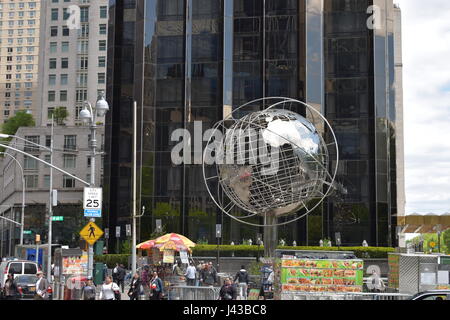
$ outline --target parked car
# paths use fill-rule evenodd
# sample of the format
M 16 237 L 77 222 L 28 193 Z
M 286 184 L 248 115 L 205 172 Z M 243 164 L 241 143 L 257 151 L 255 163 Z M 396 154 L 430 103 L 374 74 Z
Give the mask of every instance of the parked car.
M 0 272 L 3 272 L 3 275 L 0 277 L 1 287 L 3 287 L 9 273 L 13 273 L 15 278 L 21 275 L 35 275 L 39 269 L 37 263 L 31 261 L 23 260 L 8 260 L 10 261 L 5 261 L 0 264 Z
M 38 279 L 37 276 L 33 275 L 21 275 L 15 278 L 16 283 L 19 293 L 19 299 L 33 299 L 36 292 L 36 283 Z
M 36 284 L 38 280 L 38 277 L 34 275 L 21 275 L 15 278 L 15 279 L 19 293 L 19 299 L 34 299 L 34 295 L 36 294 Z M 49 300 L 53 299 L 52 298 L 52 288 L 50 285 L 48 289 L 49 296 Z
M 421 292 L 415 295 L 410 299 L 413 300 L 419 300 L 432 301 L 430 300 L 441 301 L 446 300 L 450 301 L 450 290 L 428 290 L 430 291 Z

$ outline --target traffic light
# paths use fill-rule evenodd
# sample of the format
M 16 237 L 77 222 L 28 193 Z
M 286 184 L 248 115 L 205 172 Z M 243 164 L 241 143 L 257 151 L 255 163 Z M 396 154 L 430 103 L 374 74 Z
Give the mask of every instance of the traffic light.
M 36 234 L 36 240 L 35 238 L 36 243 L 40 242 L 41 240 L 41 239 L 39 234 Z

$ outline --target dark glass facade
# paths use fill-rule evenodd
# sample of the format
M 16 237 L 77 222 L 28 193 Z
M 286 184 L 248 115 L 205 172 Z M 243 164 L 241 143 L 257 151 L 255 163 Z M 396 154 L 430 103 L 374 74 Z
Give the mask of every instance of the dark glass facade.
M 155 228 L 155 219 L 161 219 L 166 232 L 181 232 L 195 241 L 204 240 L 215 244 L 215 223 L 223 224 L 223 243 L 252 238 L 263 230 L 236 223 L 223 215 L 212 201 L 204 185 L 201 162 L 202 150 L 192 147 L 191 156 L 195 164 L 174 165 L 171 159 L 171 150 L 179 142 L 171 142 L 171 136 L 175 129 L 186 128 L 191 132 L 192 139 L 199 139 L 199 135 L 223 118 L 228 109 L 263 96 L 286 96 L 306 101 L 323 111 L 335 127 L 342 153 L 342 164 L 339 169 L 339 179 L 349 191 L 346 196 L 326 202 L 322 208 L 305 219 L 279 229 L 279 236 L 289 243 L 316 245 L 321 238 L 334 238 L 334 232 L 341 231 L 345 244 L 359 244 L 365 239 L 371 243 L 385 244 L 381 236 L 387 234 L 388 219 L 395 210 L 388 196 L 395 187 L 389 167 L 392 162 L 388 156 L 394 129 L 392 120 L 375 110 L 376 89 L 383 90 L 375 86 L 374 33 L 366 29 L 367 1 L 275 0 L 110 0 L 107 97 L 112 110 L 107 114 L 104 193 L 106 226 L 110 228 L 110 249 L 115 248 L 114 228 L 131 223 L 132 172 L 132 127 L 133 101 L 138 105 L 138 207 L 146 206 L 145 216 L 140 219 L 140 238 L 147 240 Z M 357 223 L 347 224 L 346 211 L 358 216 Z M 390 109 L 390 101 L 380 102 L 377 109 Z M 385 197 L 379 196 L 381 191 L 386 191 Z M 194 125 L 200 120 L 203 126 Z

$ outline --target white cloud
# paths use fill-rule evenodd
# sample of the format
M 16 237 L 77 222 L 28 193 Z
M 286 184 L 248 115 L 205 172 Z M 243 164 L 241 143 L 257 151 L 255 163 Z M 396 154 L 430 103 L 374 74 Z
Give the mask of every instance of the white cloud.
M 417 212 L 422 213 L 434 212 L 439 213 L 450 212 L 450 18 L 450 0 L 396 0 L 402 9 L 403 35 L 404 91 L 405 143 L 405 162 L 407 213 Z

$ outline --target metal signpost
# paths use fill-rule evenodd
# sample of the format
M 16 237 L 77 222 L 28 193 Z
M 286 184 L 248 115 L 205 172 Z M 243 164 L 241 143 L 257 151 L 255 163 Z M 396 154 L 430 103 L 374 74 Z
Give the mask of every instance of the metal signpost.
M 102 188 L 84 188 L 84 216 L 90 218 L 101 218 L 102 214 Z
M 219 245 L 220 239 L 222 236 L 222 225 L 220 224 L 216 224 L 216 229 L 217 247 L 217 272 L 219 272 L 220 264 L 220 258 Z

